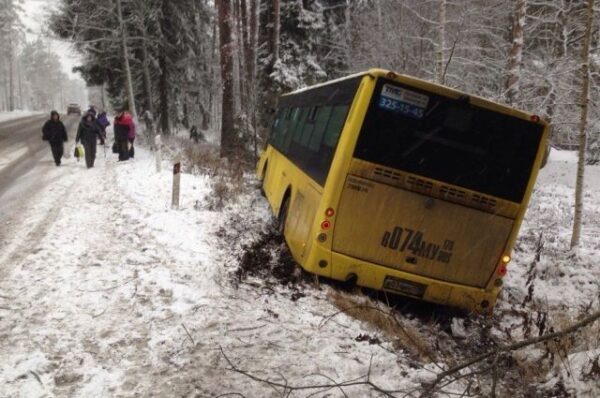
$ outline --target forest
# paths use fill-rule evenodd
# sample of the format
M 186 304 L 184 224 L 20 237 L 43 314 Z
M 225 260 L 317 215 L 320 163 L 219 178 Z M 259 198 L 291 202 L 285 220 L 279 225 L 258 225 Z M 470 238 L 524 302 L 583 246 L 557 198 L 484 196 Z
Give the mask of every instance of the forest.
M 577 147 L 581 114 L 582 58 L 589 58 L 590 96 L 589 108 L 588 151 L 598 151 L 599 75 L 597 22 L 591 32 L 589 52 L 583 55 L 588 0 L 479 0 L 467 1 L 429 0 L 239 0 L 222 1 L 202 0 L 61 0 L 51 16 L 50 30 L 57 38 L 72 41 L 83 58 L 79 71 L 89 86 L 103 85 L 113 100 L 127 99 L 134 114 L 149 110 L 158 117 L 161 133 L 168 134 L 177 126 L 198 126 L 211 135 L 222 135 L 223 151 L 242 147 L 252 151 L 265 139 L 279 94 L 376 66 L 440 83 L 538 114 L 553 125 L 552 145 L 571 149 Z M 10 17 L 19 1 L 4 0 L 3 25 L 2 53 L 3 99 L 21 98 L 14 93 L 16 63 L 30 64 L 27 57 L 44 55 L 39 43 L 18 44 L 19 18 Z M 30 81 L 31 91 L 40 84 Z M 598 158 L 590 152 L 588 162 Z M 52 68 L 51 59 L 43 67 Z M 37 54 L 30 48 L 38 46 Z
M 51 48 L 50 42 L 43 36 L 33 37 L 23 23 L 21 17 L 23 11 L 21 1 L 3 0 L 0 3 L 0 112 L 17 110 L 48 111 L 55 108 L 65 112 L 68 103 L 77 101 L 82 102 L 86 101 L 85 87 L 81 80 L 70 78 L 62 68 L 57 51 Z

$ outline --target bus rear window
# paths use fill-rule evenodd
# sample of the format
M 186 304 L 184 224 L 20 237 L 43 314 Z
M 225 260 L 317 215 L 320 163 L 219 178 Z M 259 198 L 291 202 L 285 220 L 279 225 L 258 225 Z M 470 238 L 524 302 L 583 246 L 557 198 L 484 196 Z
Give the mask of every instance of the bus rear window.
M 531 122 L 470 105 L 468 102 L 450 99 L 383 79 L 379 79 L 360 134 L 354 156 L 360 159 L 519 203 L 523 200 L 543 132 L 543 126 Z

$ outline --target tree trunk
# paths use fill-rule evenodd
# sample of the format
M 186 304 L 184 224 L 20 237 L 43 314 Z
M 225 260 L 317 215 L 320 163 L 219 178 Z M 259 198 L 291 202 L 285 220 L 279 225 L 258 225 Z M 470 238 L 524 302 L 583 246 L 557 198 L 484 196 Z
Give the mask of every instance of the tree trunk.
M 217 27 L 218 23 L 214 23 L 212 32 L 211 55 L 210 61 L 212 61 L 208 64 L 209 70 L 209 74 L 210 78 L 208 100 L 207 111 L 215 116 L 217 112 L 217 107 L 216 103 L 218 102 L 215 98 L 214 94 L 217 90 L 217 77 L 218 73 L 215 67 L 216 61 L 216 56 L 218 41 Z M 214 120 L 217 120 L 216 115 Z M 211 123 L 213 120 L 211 117 Z
M 15 111 L 15 106 L 14 69 L 14 53 L 12 37 L 12 33 L 10 31 L 8 34 L 8 69 L 9 91 L 9 101 L 8 105 L 9 111 Z
M 249 33 L 246 57 L 247 72 L 248 78 L 248 84 L 247 84 L 249 93 L 248 97 L 250 101 L 250 122 L 252 127 L 254 154 L 256 158 L 258 155 L 258 134 L 257 129 L 256 106 L 257 99 L 256 94 L 256 63 L 257 41 L 257 15 L 258 9 L 257 4 L 257 0 L 250 0 L 249 21 Z
M 257 36 L 257 19 L 258 5 L 257 0 L 250 0 L 250 9 L 249 11 L 250 15 L 249 22 L 250 26 L 249 33 L 248 57 L 247 62 L 249 74 L 251 78 L 252 84 L 252 92 L 254 92 L 254 87 L 256 75 L 256 58 Z
M 444 84 L 444 56 L 445 38 L 446 16 L 446 0 L 439 0 L 439 7 L 438 34 L 438 40 L 436 52 L 436 81 L 440 84 Z
M 146 33 L 145 28 L 141 31 L 143 36 L 141 45 L 142 53 L 142 63 L 143 81 L 145 104 L 145 110 L 150 111 L 154 116 L 153 104 L 152 87 L 149 64 L 150 62 L 147 45 L 146 38 Z
M 237 74 L 239 95 L 239 109 L 244 114 L 246 110 L 247 98 L 247 93 L 246 89 L 247 85 L 246 68 L 244 55 L 246 51 L 246 43 L 247 35 L 244 31 L 247 25 L 244 20 L 246 14 L 242 9 L 242 5 L 240 0 L 234 0 L 235 9 L 234 10 L 234 17 L 236 33 L 236 57 L 238 68 Z
M 171 24 L 172 11 L 169 0 L 162 0 L 160 9 L 161 13 L 160 23 L 161 39 L 166 42 L 161 45 L 159 52 L 159 65 L 160 73 L 158 85 L 160 125 L 162 134 L 167 135 L 171 133 L 170 97 L 171 89 L 169 85 L 171 79 L 170 74 L 169 55 L 169 47 L 174 40 L 173 35 L 173 28 Z
M 506 99 L 509 104 L 513 103 L 518 99 L 520 86 L 519 88 L 520 71 L 522 62 L 522 57 L 524 41 L 524 29 L 526 17 L 526 0 L 516 0 L 516 7 L 512 32 L 512 45 L 509 56 L 508 65 L 508 73 L 505 87 L 506 91 Z
M 592 33 L 594 0 L 587 0 L 587 19 L 583 47 L 581 57 L 581 77 L 582 81 L 581 96 L 581 113 L 579 137 L 578 162 L 575 193 L 575 208 L 573 230 L 571 242 L 571 248 L 579 247 L 583 213 L 583 195 L 586 147 L 587 137 L 586 137 L 588 109 L 590 76 L 589 75 L 589 65 L 590 57 L 589 52 Z
M 276 105 L 278 89 L 271 76 L 275 65 L 279 57 L 279 43 L 280 5 L 279 0 L 263 0 L 263 4 L 260 8 L 259 28 L 258 38 L 259 42 L 257 46 L 261 62 L 257 64 L 257 90 L 257 99 L 256 103 L 257 119 L 256 126 L 259 137 L 264 139 L 268 132 Z
M 276 63 L 279 59 L 279 53 L 280 31 L 280 0 L 273 0 L 273 20 L 272 43 L 272 68 Z
M 237 146 L 237 139 L 234 124 L 234 114 L 235 110 L 233 81 L 232 24 L 231 5 L 230 0 L 217 1 L 220 50 L 220 61 L 222 86 L 221 133 L 221 156 L 226 157 L 234 154 Z
M 22 66 L 20 65 L 20 61 L 17 69 L 18 83 L 19 100 L 18 103 L 19 109 L 24 109 L 23 100 L 23 89 L 22 84 L 23 86 L 22 77 Z
M 162 134 L 167 135 L 170 133 L 169 103 L 168 71 L 167 60 L 165 55 L 161 54 L 159 58 L 159 66 L 161 70 L 159 80 L 159 94 L 160 120 L 161 130 Z
M 101 94 L 102 110 L 105 111 L 106 111 L 106 100 L 105 87 L 105 83 L 103 82 L 101 86 Z
M 117 0 L 117 10 L 119 22 L 121 41 L 123 55 L 124 73 L 125 71 L 126 85 L 127 94 L 129 105 L 129 110 L 134 120 L 137 122 L 137 116 L 131 71 L 129 60 L 129 51 L 127 43 L 127 34 L 125 25 L 123 20 L 121 0 Z

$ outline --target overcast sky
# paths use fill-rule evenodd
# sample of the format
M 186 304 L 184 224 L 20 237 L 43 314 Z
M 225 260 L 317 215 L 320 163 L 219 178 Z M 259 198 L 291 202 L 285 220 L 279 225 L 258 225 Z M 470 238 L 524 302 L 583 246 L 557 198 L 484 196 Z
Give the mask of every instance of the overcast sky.
M 33 40 L 41 35 L 47 39 L 51 51 L 57 54 L 63 66 L 64 71 L 72 78 L 80 78 L 78 74 L 72 74 L 72 67 L 79 65 L 78 57 L 70 44 L 54 40 L 48 40 L 45 33 L 48 16 L 51 9 L 57 6 L 59 0 L 24 0 L 23 8 L 24 12 L 22 19 L 27 29 L 27 40 Z

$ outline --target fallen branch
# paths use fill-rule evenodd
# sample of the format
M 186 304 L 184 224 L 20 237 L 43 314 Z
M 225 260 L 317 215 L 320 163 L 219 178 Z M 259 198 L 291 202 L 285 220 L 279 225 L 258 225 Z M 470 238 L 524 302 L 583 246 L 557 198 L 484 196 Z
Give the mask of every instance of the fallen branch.
M 387 390 L 382 388 L 370 381 L 370 369 L 371 365 L 369 365 L 369 373 L 357 379 L 342 382 L 338 382 L 326 376 L 320 375 L 333 382 L 329 384 L 301 385 L 300 386 L 290 385 L 287 381 L 284 383 L 278 382 L 259 377 L 241 369 L 234 365 L 224 352 L 223 348 L 219 346 L 222 355 L 229 366 L 228 370 L 241 374 L 255 381 L 269 386 L 276 389 L 279 393 L 281 388 L 281 396 L 288 396 L 292 391 L 311 390 L 322 390 L 339 389 L 345 397 L 347 395 L 342 388 L 346 387 L 367 386 L 386 397 L 391 398 L 397 398 L 392 394 L 404 392 L 400 391 Z
M 533 338 L 524 340 L 510 345 L 500 346 L 495 350 L 482 354 L 438 374 L 435 380 L 429 384 L 420 397 L 430 397 L 435 388 L 443 379 L 484 360 L 491 357 L 497 357 L 502 354 L 518 350 L 525 347 L 551 340 L 561 338 L 576 332 L 583 328 L 592 324 L 600 318 L 600 311 L 598 311 L 563 330 L 558 332 L 551 333 Z
M 195 342 L 190 333 L 186 327 L 182 322 L 181 325 L 185 331 L 187 335 L 191 341 L 193 346 L 195 347 Z

